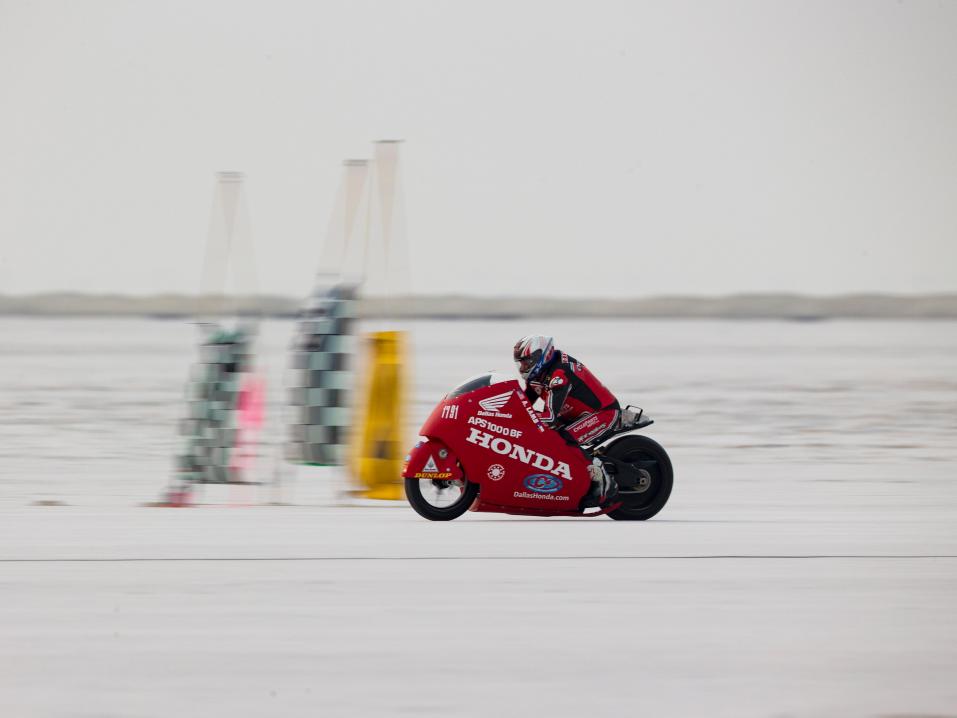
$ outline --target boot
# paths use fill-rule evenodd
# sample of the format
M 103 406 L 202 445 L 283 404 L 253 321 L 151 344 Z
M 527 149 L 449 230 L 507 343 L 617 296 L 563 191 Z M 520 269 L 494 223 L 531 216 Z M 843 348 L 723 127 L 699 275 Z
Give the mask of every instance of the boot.
M 592 482 L 592 488 L 588 496 L 589 499 L 594 499 L 597 503 L 593 505 L 600 505 L 617 495 L 617 484 L 611 476 L 609 475 L 600 459 L 594 458 L 589 468 L 589 472 Z
M 635 412 L 630 405 L 621 410 L 620 419 L 620 428 L 628 428 L 638 424 L 642 411 Z

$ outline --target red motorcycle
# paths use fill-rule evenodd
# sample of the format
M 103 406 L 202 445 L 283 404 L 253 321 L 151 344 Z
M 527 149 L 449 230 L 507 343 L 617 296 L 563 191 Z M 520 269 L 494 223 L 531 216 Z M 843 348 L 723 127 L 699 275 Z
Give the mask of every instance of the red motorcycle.
M 490 372 L 469 380 L 447 394 L 426 420 L 420 432 L 425 440 L 418 442 L 407 457 L 403 469 L 406 496 L 416 512 L 429 520 L 452 520 L 469 510 L 534 516 L 605 516 L 620 520 L 645 520 L 657 514 L 666 503 L 672 490 L 673 472 L 669 456 L 658 443 L 645 436 L 626 434 L 654 423 L 639 409 L 596 413 L 567 428 L 567 433 L 580 443 L 577 447 L 543 424 L 516 379 Z M 618 485 L 618 494 L 599 507 L 593 496 L 589 467 L 595 457 L 601 460 Z

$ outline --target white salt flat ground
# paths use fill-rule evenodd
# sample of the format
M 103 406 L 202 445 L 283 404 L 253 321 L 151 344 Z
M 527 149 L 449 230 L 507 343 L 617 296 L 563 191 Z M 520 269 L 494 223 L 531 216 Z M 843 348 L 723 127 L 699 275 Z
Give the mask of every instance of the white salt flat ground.
M 262 716 L 466 715 L 845 716 L 957 715 L 957 538 L 954 488 L 945 480 L 911 483 L 779 481 L 773 492 L 745 478 L 712 483 L 698 466 L 659 519 L 639 524 L 594 520 L 533 520 L 472 514 L 449 524 L 426 523 L 406 508 L 344 508 L 305 506 L 160 508 L 28 507 L 6 510 L 0 534 L 0 716 Z
M 957 716 L 957 325 L 944 322 L 835 322 L 807 324 L 764 322 L 423 322 L 415 327 L 413 426 L 445 390 L 469 373 L 505 364 L 514 338 L 533 329 L 553 332 L 624 397 L 642 403 L 659 422 L 649 432 L 671 451 L 678 475 L 672 500 L 658 518 L 641 524 L 468 515 L 451 524 L 426 523 L 405 506 L 364 508 L 330 506 L 330 478 L 318 469 L 286 474 L 280 505 L 229 506 L 273 499 L 274 493 L 209 491 L 209 506 L 186 509 L 145 508 L 167 481 L 194 332 L 181 324 L 142 321 L 1 320 L 0 387 L 0 717 L 87 718 L 422 715 L 760 717 Z M 290 325 L 266 326 L 266 368 L 273 376 L 273 434 L 283 431 L 275 413 Z

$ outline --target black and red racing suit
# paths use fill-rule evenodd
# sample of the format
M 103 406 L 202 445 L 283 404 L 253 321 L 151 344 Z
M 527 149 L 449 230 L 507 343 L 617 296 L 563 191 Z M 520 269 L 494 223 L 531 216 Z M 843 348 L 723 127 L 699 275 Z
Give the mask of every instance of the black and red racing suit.
M 619 418 L 620 407 L 616 398 L 583 364 L 564 352 L 556 352 L 556 356 L 535 380 L 529 382 L 525 392 L 532 404 L 541 397 L 545 406 L 540 416 L 543 422 L 579 444 L 584 443 L 599 436 L 615 426 Z

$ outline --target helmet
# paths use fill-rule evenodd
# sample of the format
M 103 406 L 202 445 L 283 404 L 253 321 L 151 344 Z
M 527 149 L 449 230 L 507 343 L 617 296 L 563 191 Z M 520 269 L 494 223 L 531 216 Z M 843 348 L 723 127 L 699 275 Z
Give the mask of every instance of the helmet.
M 535 379 L 554 356 L 555 352 L 552 336 L 530 335 L 519 340 L 514 346 L 513 357 L 521 377 L 527 382 Z

